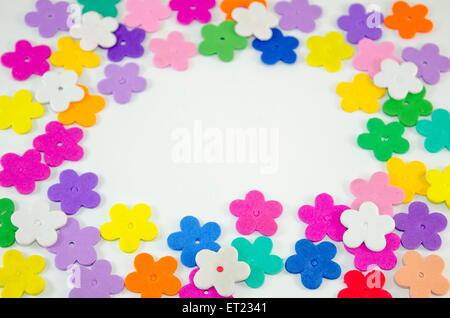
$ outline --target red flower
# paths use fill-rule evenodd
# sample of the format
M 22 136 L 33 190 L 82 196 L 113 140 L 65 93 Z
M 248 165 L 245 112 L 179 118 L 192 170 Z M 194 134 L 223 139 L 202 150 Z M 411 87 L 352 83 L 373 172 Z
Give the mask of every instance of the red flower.
M 361 271 L 353 270 L 346 273 L 344 277 L 344 282 L 348 287 L 342 290 L 338 294 L 338 298 L 392 298 L 392 295 L 386 290 L 382 289 L 385 283 L 385 277 L 383 273 L 375 270 L 370 272 L 365 275 Z

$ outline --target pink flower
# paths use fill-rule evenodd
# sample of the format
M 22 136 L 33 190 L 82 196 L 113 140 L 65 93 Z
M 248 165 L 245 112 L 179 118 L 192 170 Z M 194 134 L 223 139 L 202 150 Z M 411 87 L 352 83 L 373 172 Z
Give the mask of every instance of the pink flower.
M 153 60 L 153 62 L 156 67 L 163 68 L 169 66 L 178 71 L 183 71 L 187 69 L 189 65 L 189 58 L 193 57 L 197 52 L 197 48 L 195 44 L 190 42 L 184 41 L 183 35 L 179 32 L 171 32 L 168 36 L 167 40 L 161 39 L 154 39 L 150 41 L 150 50 L 155 53 Z
M 369 39 L 364 39 L 359 42 L 358 47 L 358 51 L 357 55 L 353 60 L 353 66 L 358 70 L 366 72 L 372 77 L 381 71 L 381 62 L 385 59 L 392 59 L 398 62 L 401 62 L 401 60 L 395 56 L 395 47 L 394 43 L 390 42 L 384 42 L 377 44 L 373 41 Z
M 211 20 L 212 16 L 209 10 L 215 6 L 216 2 L 215 0 L 171 0 L 169 4 L 170 8 L 174 11 L 178 11 L 177 18 L 179 23 L 187 25 L 191 23 L 195 20 L 197 20 L 201 23 L 207 23 Z
M 147 32 L 155 32 L 159 30 L 160 26 L 160 21 L 166 19 L 170 17 L 171 11 L 169 7 L 161 4 L 159 0 L 129 0 L 126 4 L 126 8 L 128 12 L 124 19 L 124 23 L 128 26 L 133 28 L 140 27 Z
M 189 284 L 183 286 L 179 292 L 179 297 L 182 298 L 233 298 L 232 296 L 228 297 L 224 297 L 219 294 L 214 287 L 210 288 L 206 290 L 203 290 L 196 287 L 193 281 L 196 273 L 198 272 L 199 268 L 196 268 L 190 272 L 189 279 Z
M 66 129 L 60 122 L 53 121 L 46 125 L 46 133 L 35 138 L 33 142 L 33 145 L 36 150 L 44 153 L 44 160 L 46 164 L 52 167 L 60 166 L 65 160 L 72 161 L 78 161 L 83 157 L 84 153 L 83 148 L 78 145 L 78 143 L 83 137 L 83 131 L 79 128 L 74 128 Z
M 50 176 L 50 171 L 49 167 L 41 162 L 41 156 L 39 152 L 35 150 L 29 150 L 22 156 L 12 153 L 5 154 L 1 159 L 0 163 L 3 169 L 0 173 L 0 186 L 5 187 L 9 187 L 14 186 L 20 194 L 31 194 L 35 189 L 35 182 L 45 180 Z
M 239 217 L 236 226 L 238 232 L 244 235 L 248 235 L 258 230 L 263 235 L 270 236 L 276 233 L 277 229 L 277 224 L 274 219 L 279 217 L 281 214 L 283 209 L 281 204 L 277 201 L 265 201 L 262 193 L 254 190 L 247 193 L 245 200 L 234 200 L 230 205 L 230 210 L 233 215 Z
M 370 201 L 377 205 L 380 214 L 393 215 L 393 205 L 402 204 L 405 194 L 401 188 L 390 186 L 390 179 L 387 173 L 382 172 L 378 172 L 373 174 L 370 180 L 366 181 L 362 179 L 357 179 L 352 182 L 350 186 L 351 191 L 356 197 L 351 206 L 352 209 L 358 210 L 361 204 L 367 201 Z

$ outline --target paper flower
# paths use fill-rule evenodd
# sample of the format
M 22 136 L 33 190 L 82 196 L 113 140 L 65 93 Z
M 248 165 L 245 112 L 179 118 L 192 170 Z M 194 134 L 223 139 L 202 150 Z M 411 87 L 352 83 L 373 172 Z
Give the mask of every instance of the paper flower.
M 197 218 L 190 216 L 186 216 L 181 220 L 180 225 L 181 231 L 170 234 L 167 240 L 168 245 L 171 249 L 179 251 L 181 250 L 181 261 L 185 266 L 190 267 L 196 266 L 195 258 L 198 252 L 204 249 L 215 251 L 220 250 L 220 245 L 216 241 L 219 237 L 221 233 L 220 226 L 214 222 L 209 222 L 201 226 Z
M 170 66 L 177 71 L 183 71 L 187 69 L 189 65 L 189 59 L 197 53 L 197 48 L 195 44 L 191 42 L 185 41 L 183 34 L 179 32 L 176 31 L 169 33 L 167 40 L 159 38 L 153 39 L 150 42 L 149 48 L 154 53 L 153 64 L 157 67 L 162 68 Z
M 115 204 L 110 211 L 110 216 L 112 221 L 104 224 L 100 228 L 100 232 L 103 238 L 110 241 L 119 239 L 119 245 L 121 250 L 127 253 L 133 252 L 137 250 L 140 244 L 140 240 L 146 241 L 150 241 L 154 239 L 158 233 L 158 229 L 154 223 L 148 221 L 148 219 L 151 215 L 151 208 L 145 204 L 136 204 L 130 211 L 125 204 Z
M 413 199 L 415 194 L 426 195 L 429 185 L 425 179 L 426 169 L 426 165 L 419 161 L 413 161 L 407 164 L 400 159 L 395 157 L 388 160 L 387 164 L 387 168 L 391 185 L 402 189 L 405 195 L 403 203 L 408 203 Z
M 279 29 L 274 28 L 272 31 L 272 37 L 268 40 L 265 41 L 257 39 L 253 39 L 252 45 L 255 49 L 262 52 L 261 58 L 262 62 L 269 65 L 273 65 L 279 61 L 281 61 L 287 64 L 292 64 L 296 62 L 297 58 L 297 53 L 296 55 L 295 50 L 299 45 L 299 41 L 295 37 L 289 36 L 284 36 Z
M 359 209 L 363 203 L 369 201 L 374 203 L 377 207 L 380 214 L 393 215 L 393 205 L 401 204 L 405 197 L 403 190 L 401 188 L 391 185 L 389 175 L 383 172 L 376 172 L 371 177 L 369 181 L 362 179 L 355 179 L 350 186 L 351 191 L 355 198 L 351 205 L 352 209 Z
M 136 28 L 138 27 L 141 28 L 147 32 L 157 32 L 160 28 L 160 21 L 170 18 L 171 12 L 169 7 L 160 3 L 160 0 L 127 0 L 126 7 L 127 13 L 124 19 L 124 23 L 129 27 Z
M 299 219 L 308 225 L 305 231 L 305 237 L 309 240 L 315 242 L 323 240 L 327 234 L 332 240 L 339 242 L 342 241 L 342 237 L 346 229 L 340 222 L 340 217 L 343 211 L 344 211 L 350 208 L 344 205 L 335 205 L 332 196 L 326 193 L 322 193 L 315 197 L 315 206 L 308 205 L 304 205 L 299 208 L 298 213 Z
M 427 198 L 433 203 L 439 204 L 445 202 L 448 208 L 450 208 L 450 189 L 447 184 L 450 184 L 450 166 L 447 166 L 443 172 L 435 169 L 429 170 L 426 174 L 426 180 L 430 185 L 427 191 Z
M 411 298 L 429 298 L 433 294 L 440 296 L 447 294 L 449 289 L 449 280 L 443 275 L 445 264 L 444 260 L 439 255 L 430 255 L 424 258 L 417 251 L 407 251 L 403 257 L 403 266 L 395 273 L 394 280 L 400 287 L 409 288 L 409 293 Z
M 309 289 L 316 289 L 320 287 L 324 278 L 331 280 L 337 279 L 341 274 L 341 269 L 339 265 L 332 260 L 336 255 L 337 250 L 334 244 L 327 242 L 323 242 L 316 245 L 306 239 L 302 239 L 296 242 L 295 248 L 296 254 L 289 257 L 286 261 L 285 267 L 288 272 L 294 274 L 300 274 L 301 281 L 304 286 Z
M 0 199 L 0 224 L 2 225 L 0 228 L 0 247 L 4 248 L 9 247 L 14 244 L 15 240 L 15 232 L 17 231 L 17 227 L 14 226 L 11 221 L 11 217 L 15 211 L 15 207 L 13 201 L 4 197 L 3 199 Z
M 122 24 L 120 24 L 118 29 L 114 33 L 117 39 L 117 43 L 113 46 L 108 49 L 108 59 L 114 62 L 118 62 L 122 60 L 126 57 L 135 58 L 141 57 L 144 53 L 144 48 L 141 43 L 145 40 L 146 34 L 144 30 L 138 28 L 130 30 L 128 30 L 126 26 Z
M 409 92 L 416 94 L 421 92 L 423 89 L 423 84 L 416 76 L 418 72 L 418 68 L 414 63 L 408 62 L 400 63 L 391 59 L 386 59 L 381 62 L 381 71 L 375 75 L 373 79 L 375 84 L 379 87 L 387 88 L 390 96 L 395 99 L 400 100 L 405 98 Z
M 113 95 L 115 101 L 120 104 L 126 104 L 131 100 L 132 94 L 144 91 L 147 86 L 147 82 L 144 78 L 139 76 L 139 66 L 134 63 L 128 63 L 122 66 L 114 64 L 108 65 L 105 69 L 105 74 L 106 78 L 98 83 L 97 87 L 100 92 L 105 95 Z
M 340 298 L 392 298 L 392 295 L 387 291 L 383 289 L 386 280 L 384 275 L 382 272 L 374 270 L 366 274 L 360 272 L 356 270 L 351 270 L 345 274 L 344 281 L 347 287 L 339 292 L 337 297 Z
M 80 48 L 86 51 L 92 51 L 98 47 L 109 48 L 113 46 L 117 43 L 117 39 L 114 33 L 119 27 L 119 23 L 114 18 L 108 17 L 102 17 L 99 13 L 92 11 L 82 14 L 80 23 L 73 24 L 70 29 L 70 35 L 75 39 L 80 39 Z
M 250 275 L 245 281 L 248 286 L 254 288 L 259 288 L 264 284 L 265 278 L 265 274 L 274 275 L 280 272 L 283 267 L 283 261 L 279 256 L 271 254 L 273 243 L 269 237 L 260 236 L 253 243 L 242 237 L 234 239 L 231 244 L 238 252 L 238 260 L 247 263 L 250 267 Z
M 312 32 L 316 28 L 316 24 L 315 20 L 322 16 L 322 10 L 320 6 L 316 5 L 310 5 L 308 0 L 293 0 L 289 2 L 287 1 L 281 1 L 275 4 L 275 10 L 281 17 L 279 22 L 280 28 L 287 31 L 290 30 L 297 29 L 302 32 L 308 33 Z
M 41 247 L 48 247 L 54 244 L 57 240 L 57 230 L 64 226 L 67 221 L 67 217 L 63 212 L 56 210 L 50 210 L 49 204 L 45 201 L 36 201 L 32 206 L 32 210 L 23 211 L 19 210 L 14 213 L 11 218 L 11 222 L 19 229 L 16 233 L 16 242 L 22 245 L 31 245 L 35 240 Z
M 197 288 L 194 283 L 194 278 L 199 269 L 197 268 L 196 268 L 190 272 L 189 277 L 189 284 L 186 285 L 181 288 L 179 292 L 179 297 L 182 298 L 233 298 L 232 296 L 228 297 L 224 297 L 220 295 L 214 287 L 208 288 L 210 289 L 205 289 L 205 290 Z
M 7 251 L 3 254 L 3 267 L 0 268 L 0 287 L 4 287 L 1 294 L 2 298 L 19 298 L 26 294 L 35 296 L 41 293 L 45 288 L 45 280 L 37 274 L 41 273 L 45 269 L 46 263 L 44 258 L 37 255 L 33 255 L 25 258 L 21 252 L 17 250 L 12 249 Z
M 92 11 L 96 12 L 105 17 L 116 17 L 118 13 L 116 6 L 121 0 L 77 0 L 82 6 L 83 4 L 83 13 L 89 12 Z
M 433 111 L 431 116 L 431 120 L 424 119 L 419 121 L 417 124 L 416 129 L 418 133 L 426 138 L 424 144 L 426 150 L 431 153 L 436 153 L 444 149 L 450 150 L 450 115 L 448 111 L 444 109 L 437 109 Z
M 3 169 L 0 172 L 0 186 L 5 187 L 10 187 L 14 186 L 20 194 L 31 194 L 35 189 L 35 182 L 45 180 L 50 176 L 50 168 L 46 165 L 41 163 L 41 156 L 39 152 L 33 149 L 27 151 L 21 156 L 13 153 L 9 153 L 2 156 L 0 163 Z
M 336 72 L 341 69 L 343 60 L 350 59 L 354 53 L 354 49 L 348 44 L 344 42 L 344 38 L 342 34 L 338 32 L 330 32 L 324 36 L 313 36 L 307 39 L 307 47 L 311 50 L 307 57 L 306 61 L 308 65 L 315 67 L 323 66 L 328 72 Z
M 269 40 L 272 36 L 272 29 L 278 25 L 278 16 L 267 9 L 266 6 L 258 2 L 253 2 L 247 7 L 235 8 L 232 12 L 232 17 L 236 22 L 235 31 L 238 35 L 246 37 L 253 36 L 260 40 Z
M 45 45 L 33 46 L 27 40 L 21 40 L 15 43 L 15 51 L 6 53 L 1 56 L 1 63 L 6 67 L 12 69 L 11 73 L 14 79 L 20 81 L 26 80 L 34 74 L 35 75 L 41 76 L 50 70 L 50 66 L 47 60 L 51 54 L 51 48 Z
M 172 0 L 168 3 L 172 11 L 177 11 L 177 21 L 181 24 L 186 25 L 191 24 L 195 19 L 201 23 L 207 23 L 211 20 L 212 16 L 210 10 L 216 6 L 216 0 Z
M 69 27 L 67 22 L 69 17 L 69 3 L 62 1 L 53 3 L 49 0 L 37 0 L 35 6 L 37 11 L 27 13 L 25 17 L 25 22 L 28 26 L 33 27 L 37 27 L 40 35 L 45 38 L 50 38 L 54 36 L 58 31 L 68 31 Z
M 55 266 L 61 270 L 67 270 L 73 265 L 77 263 L 84 266 L 91 266 L 97 259 L 97 255 L 94 247 L 101 239 L 98 229 L 94 227 L 87 227 L 81 228 L 77 220 L 73 218 L 68 218 L 66 225 L 58 230 L 58 238 L 55 244 L 49 247 L 48 251 L 56 255 L 55 260 Z
M 32 128 L 32 120 L 41 117 L 44 113 L 44 108 L 42 104 L 33 101 L 33 96 L 31 92 L 27 90 L 18 90 L 12 98 L 8 96 L 0 96 L 0 129 L 7 129 L 11 127 L 17 134 L 27 134 Z
M 236 224 L 236 228 L 239 233 L 244 235 L 248 235 L 256 231 L 260 232 L 262 235 L 269 236 L 274 235 L 278 228 L 278 226 L 274 219 L 278 218 L 282 213 L 282 205 L 277 201 L 265 201 L 264 195 L 260 192 L 255 190 L 247 193 L 245 199 L 246 200 L 234 200 L 230 205 L 230 212 L 235 216 L 239 218 Z
M 398 31 L 400 36 L 405 39 L 410 39 L 414 37 L 418 33 L 426 33 L 432 30 L 434 24 L 429 20 L 425 18 L 428 13 L 428 9 L 425 5 L 419 4 L 411 6 L 404 1 L 397 1 L 392 5 L 393 15 L 385 17 L 384 24 L 389 28 Z
M 127 275 L 125 279 L 125 286 L 129 291 L 141 294 L 141 298 L 160 298 L 164 295 L 173 296 L 177 294 L 181 287 L 181 282 L 174 274 L 177 268 L 177 262 L 173 257 L 169 256 L 162 257 L 157 262 L 150 254 L 142 253 L 135 256 L 134 265 L 136 271 Z
M 233 60 L 234 56 L 234 50 L 241 50 L 247 47 L 247 39 L 238 35 L 235 31 L 235 22 L 227 20 L 222 22 L 219 26 L 208 24 L 202 28 L 201 33 L 204 40 L 200 44 L 198 48 L 201 55 L 208 56 L 217 54 L 220 60 L 224 62 L 229 62 Z
M 357 54 L 352 62 L 353 67 L 360 71 L 366 72 L 372 77 L 381 71 L 381 62 L 386 59 L 391 59 L 396 61 L 400 63 L 402 61 L 395 56 L 395 44 L 392 42 L 382 42 L 378 44 L 371 40 L 366 38 L 361 40 L 358 44 L 358 49 Z
M 194 283 L 197 288 L 203 289 L 207 289 L 214 287 L 221 296 L 226 297 L 230 296 L 234 293 L 235 287 L 235 283 L 245 280 L 249 277 L 251 270 L 248 264 L 238 260 L 238 252 L 234 247 L 226 246 L 221 248 L 218 252 L 207 250 L 203 250 L 198 253 L 196 257 L 196 262 L 199 268 L 199 269 L 194 278 Z
M 347 112 L 354 112 L 360 109 L 367 113 L 374 113 L 378 111 L 380 107 L 380 104 L 378 100 L 385 96 L 386 92 L 385 88 L 380 88 L 374 85 L 369 75 L 361 73 L 355 76 L 352 82 L 342 82 L 337 85 L 336 90 L 337 94 L 342 97 L 341 106 L 342 109 Z
M 372 118 L 368 120 L 366 127 L 368 128 L 368 133 L 360 134 L 357 139 L 358 145 L 363 149 L 368 150 L 372 150 L 377 160 L 386 161 L 392 157 L 393 153 L 402 154 L 406 153 L 409 149 L 409 141 L 402 137 L 405 130 L 402 124 L 398 122 L 392 122 L 386 125 L 380 118 Z
M 264 5 L 265 6 L 267 6 L 266 0 L 222 0 L 222 1 L 220 5 L 221 10 L 226 14 L 225 20 L 232 20 L 232 12 L 237 8 L 248 8 L 250 4 L 255 3 L 253 2 L 258 2 Z
M 70 70 L 68 71 L 51 71 L 46 73 L 42 78 L 41 83 L 36 92 L 36 98 L 39 103 L 49 103 L 52 110 L 56 112 L 63 112 L 69 107 L 71 102 L 76 102 L 82 100 L 84 97 L 84 91 L 81 87 L 77 85 L 78 77 L 76 72 Z

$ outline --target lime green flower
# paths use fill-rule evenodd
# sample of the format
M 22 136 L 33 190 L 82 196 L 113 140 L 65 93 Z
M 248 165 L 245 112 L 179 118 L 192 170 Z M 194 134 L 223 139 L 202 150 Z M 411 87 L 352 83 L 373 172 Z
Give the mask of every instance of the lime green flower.
M 15 240 L 15 232 L 19 229 L 13 225 L 11 221 L 11 217 L 14 212 L 15 208 L 13 201 L 6 199 L 0 199 L 0 247 L 6 248 L 14 244 Z

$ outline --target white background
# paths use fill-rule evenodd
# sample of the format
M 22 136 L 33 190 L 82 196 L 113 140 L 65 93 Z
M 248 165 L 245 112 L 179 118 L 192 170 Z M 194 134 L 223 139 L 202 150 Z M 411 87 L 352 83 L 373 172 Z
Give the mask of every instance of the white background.
M 155 68 L 152 64 L 152 55 L 148 50 L 149 38 L 162 37 L 175 30 L 183 32 L 188 40 L 199 43 L 201 25 L 197 23 L 187 26 L 178 25 L 174 12 L 170 19 L 162 22 L 160 31 L 146 36 L 146 54 L 138 60 L 127 59 L 119 64 L 138 62 L 150 87 L 143 93 L 134 95 L 130 104 L 118 106 L 109 95 L 107 108 L 99 114 L 97 125 L 86 130 L 82 143 L 86 156 L 78 163 L 66 163 L 54 170 L 47 181 L 39 183 L 34 194 L 26 196 L 18 195 L 14 189 L 0 188 L 0 196 L 13 199 L 18 210 L 29 209 L 34 199 L 45 199 L 48 187 L 57 182 L 60 171 L 71 168 L 79 172 L 95 172 L 101 178 L 97 190 L 102 196 L 102 204 L 95 210 L 82 209 L 75 216 L 83 226 L 98 226 L 109 221 L 108 211 L 115 203 L 124 203 L 130 206 L 147 202 L 153 209 L 152 221 L 159 227 L 160 233 L 154 241 L 142 243 L 135 253 L 127 254 L 119 250 L 118 242 L 102 241 L 96 246 L 99 258 L 112 261 L 114 272 L 124 277 L 133 270 L 133 259 L 138 253 L 147 252 L 158 258 L 169 254 L 179 259 L 179 253 L 169 249 L 166 243 L 167 235 L 179 229 L 179 221 L 183 216 L 194 215 L 203 222 L 216 221 L 223 227 L 219 243 L 226 246 L 239 235 L 235 229 L 236 218 L 229 213 L 228 206 L 232 200 L 244 197 L 249 190 L 258 189 L 265 193 L 266 198 L 280 201 L 284 208 L 283 215 L 278 219 L 279 229 L 274 237 L 274 253 L 286 258 L 294 253 L 295 242 L 304 237 L 305 225 L 297 219 L 297 209 L 304 204 L 311 204 L 318 193 L 329 192 L 338 204 L 351 204 L 353 197 L 349 190 L 349 183 L 356 178 L 369 178 L 375 171 L 385 171 L 385 164 L 374 159 L 371 152 L 360 149 L 356 143 L 357 136 L 364 131 L 367 120 L 374 116 L 359 112 L 350 114 L 342 111 L 334 88 L 340 81 L 351 81 L 356 72 L 347 60 L 341 72 L 329 73 L 322 68 L 312 68 L 305 64 L 306 50 L 305 41 L 311 35 L 297 32 L 287 32 L 300 40 L 297 64 L 266 66 L 259 59 L 260 53 L 250 47 L 238 52 L 232 63 L 224 63 L 213 57 L 195 56 L 186 72 Z M 243 164 L 175 164 L 172 159 L 172 132 L 179 127 L 193 130 L 194 120 L 200 120 L 205 128 L 278 128 L 280 133 L 279 154 L 279 170 L 273 174 L 261 174 L 259 165 Z M 34 0 L 2 1 L 0 13 L 0 52 L 12 51 L 16 40 L 27 39 L 35 45 L 47 43 L 55 50 L 57 38 L 68 33 L 60 33 L 52 39 L 41 39 L 36 29 L 26 26 L 23 20 L 26 13 L 34 9 Z M 241 282 L 235 293 L 235 297 L 335 297 L 344 286 L 342 278 L 333 281 L 325 280 L 319 289 L 312 291 L 302 287 L 298 276 L 283 272 L 267 279 L 262 289 L 251 289 Z M 398 56 L 406 45 L 419 47 L 428 42 L 438 43 L 443 54 L 450 56 L 449 28 L 450 1 L 444 0 L 409 2 L 427 3 L 435 28 L 431 34 L 418 34 L 414 40 L 403 40 L 392 30 L 384 29 L 383 39 L 396 42 Z M 54 268 L 54 255 L 36 245 L 24 247 L 13 245 L 26 255 L 39 254 L 46 258 L 47 268 L 42 274 L 48 284 L 41 297 L 66 297 L 70 288 L 64 283 L 69 273 Z M 17 135 L 11 130 L 0 132 L 0 155 L 9 152 L 22 153 L 30 148 L 34 137 L 43 133 L 45 125 L 57 117 L 48 107 L 45 116 L 34 121 L 33 131 L 26 135 Z M 429 168 L 444 169 L 450 162 L 447 150 L 433 155 L 425 151 L 422 137 L 409 128 L 406 135 L 411 144 L 410 152 L 399 157 L 407 161 L 423 160 Z M 324 11 L 313 34 L 321 35 L 338 29 L 336 22 L 353 1 L 314 0 Z M 35 90 L 39 76 L 24 82 L 13 81 L 9 69 L 0 66 L 0 94 L 12 96 L 19 89 Z M 448 109 L 450 74 L 445 74 L 438 85 L 428 87 L 428 98 L 435 106 Z M 98 93 L 96 85 L 103 77 L 103 69 L 109 62 L 104 51 L 97 51 L 102 57 L 102 64 L 97 69 L 86 69 L 80 80 L 93 93 Z M 343 274 L 353 268 L 353 258 L 339 242 L 336 260 L 342 267 Z M 385 273 L 387 277 L 386 289 L 396 297 L 408 297 L 408 291 L 396 286 L 393 280 L 394 270 Z M 450 228 L 443 233 L 443 246 L 437 253 L 450 262 Z M 385 14 L 390 12 L 392 1 L 372 1 L 359 2 L 378 4 Z M 177 274 L 185 285 L 190 270 L 180 264 Z M 223 20 L 223 14 L 216 5 L 212 22 L 216 24 Z M 431 206 L 432 210 L 449 214 L 444 204 Z M 140 296 L 124 290 L 119 297 L 136 297 Z M 122 0 L 118 19 L 122 20 L 125 12 Z M 396 206 L 396 212 L 406 212 L 407 206 Z M 397 253 L 401 265 L 400 257 L 405 251 L 402 247 Z M 380 112 L 376 117 L 391 120 Z M 420 247 L 419 252 L 428 255 L 428 251 Z M 274 1 L 268 5 L 273 9 Z

